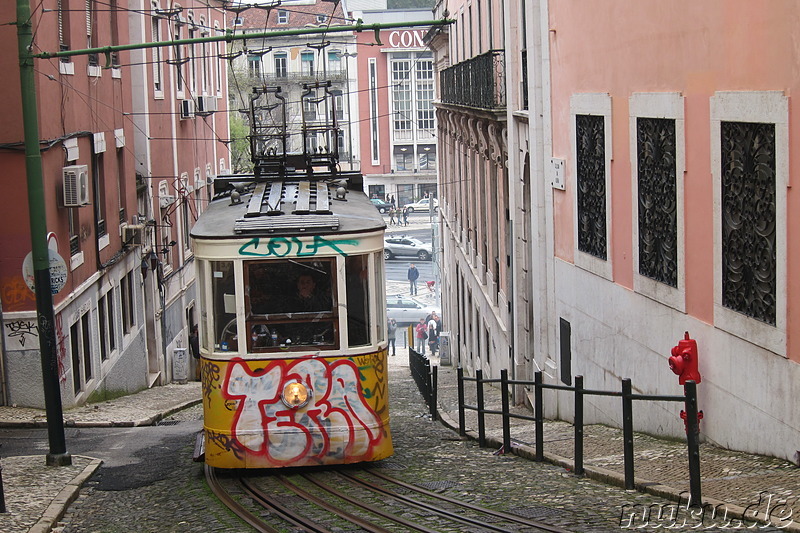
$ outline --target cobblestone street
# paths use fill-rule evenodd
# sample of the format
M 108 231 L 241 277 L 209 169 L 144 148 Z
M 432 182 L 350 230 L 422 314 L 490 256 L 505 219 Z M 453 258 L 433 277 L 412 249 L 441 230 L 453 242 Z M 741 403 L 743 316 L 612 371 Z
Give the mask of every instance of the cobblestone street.
M 574 531 L 597 532 L 618 531 L 623 510 L 637 504 L 648 506 L 675 505 L 659 498 L 636 492 L 629 492 L 594 481 L 575 477 L 562 468 L 533 462 L 513 455 L 494 455 L 493 449 L 480 449 L 475 442 L 459 439 L 456 433 L 431 420 L 406 366 L 405 350 L 398 349 L 398 355 L 390 358 L 390 392 L 392 400 L 392 428 L 396 454 L 382 463 L 392 470 L 392 475 L 413 483 L 482 505 L 510 511 Z M 191 461 L 193 442 L 187 442 L 177 457 L 155 464 L 145 461 L 139 466 L 116 468 L 101 467 L 97 474 L 85 484 L 78 499 L 72 504 L 55 532 L 129 532 L 242 531 L 245 527 L 214 499 L 204 481 L 201 465 Z M 131 480 L 135 469 L 161 468 L 156 481 L 139 484 Z M 200 407 L 196 406 L 174 414 L 170 420 L 195 420 L 201 417 Z M 124 479 L 124 491 L 115 485 Z

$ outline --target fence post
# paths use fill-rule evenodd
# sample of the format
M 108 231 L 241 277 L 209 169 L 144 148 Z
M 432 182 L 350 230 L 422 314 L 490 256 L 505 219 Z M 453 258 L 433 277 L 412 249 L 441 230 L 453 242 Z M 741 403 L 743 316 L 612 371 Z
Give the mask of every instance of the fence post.
M 542 387 L 543 381 L 543 376 L 541 371 L 537 371 L 534 376 L 534 387 L 535 431 L 535 460 L 540 462 L 544 460 L 543 453 L 543 391 Z
M 632 388 L 630 378 L 626 378 L 622 380 L 622 403 L 623 425 L 624 461 L 625 489 L 632 490 L 635 488 L 634 477 L 634 453 L 633 430 Z
M 484 411 L 485 407 L 484 403 L 483 386 L 483 374 L 481 369 L 476 369 L 477 391 L 478 425 L 479 440 L 478 438 L 479 447 L 486 447 L 485 422 L 485 415 Z
M 465 420 L 465 409 L 463 371 L 463 369 L 460 365 L 457 369 L 458 385 L 458 394 L 459 416 L 459 436 L 463 437 L 466 435 Z
M 583 456 L 584 447 L 583 444 L 584 429 L 583 410 L 584 405 L 583 380 L 583 375 L 575 376 L 574 419 L 575 432 L 574 457 L 574 473 L 577 475 L 584 475 Z
M 501 387 L 502 409 L 503 441 L 502 453 L 510 453 L 511 449 L 510 426 L 510 411 L 508 385 L 508 374 L 507 369 L 501 369 Z
M 685 399 L 686 422 L 690 483 L 690 498 L 691 506 L 702 506 L 701 493 L 701 482 L 699 448 L 699 427 L 696 382 L 692 380 L 687 380 L 684 385 Z
M 0 464 L 0 513 L 6 513 L 7 511 L 5 500 L 4 490 L 2 478 L 2 467 Z
M 438 366 L 431 366 L 430 382 L 430 412 L 432 421 L 436 421 L 438 419 L 437 402 L 437 395 L 438 373 Z

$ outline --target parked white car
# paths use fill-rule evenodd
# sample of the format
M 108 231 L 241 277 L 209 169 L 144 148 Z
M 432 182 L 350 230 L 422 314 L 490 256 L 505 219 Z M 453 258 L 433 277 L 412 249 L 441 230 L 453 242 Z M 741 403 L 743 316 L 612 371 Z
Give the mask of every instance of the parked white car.
M 413 203 L 407 204 L 403 207 L 407 208 L 409 213 L 412 213 L 416 211 L 425 212 L 430 212 L 430 198 L 424 198 Z M 434 212 L 438 212 L 438 199 L 433 198 L 433 206 Z
M 384 245 L 384 259 L 389 260 L 397 256 L 412 256 L 417 258 L 421 261 L 427 261 L 431 259 L 432 255 L 432 245 L 421 241 L 413 237 L 401 236 L 391 236 L 385 238 Z
M 425 318 L 429 315 L 434 312 L 441 316 L 440 312 L 436 307 L 427 305 L 412 297 L 398 295 L 396 296 L 387 296 L 387 318 L 390 319 L 394 318 L 400 327 L 418 323 L 421 318 Z

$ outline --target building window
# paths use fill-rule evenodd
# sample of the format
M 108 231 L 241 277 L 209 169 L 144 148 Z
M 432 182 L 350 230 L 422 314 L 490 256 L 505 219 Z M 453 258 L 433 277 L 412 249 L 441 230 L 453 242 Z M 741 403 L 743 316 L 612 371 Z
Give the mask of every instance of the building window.
M 775 125 L 763 123 L 728 122 L 722 121 L 720 134 L 721 156 L 721 220 L 722 305 L 745 315 L 774 326 L 776 322 L 776 190 Z
M 86 389 L 86 385 L 92 378 L 91 341 L 89 323 L 89 312 L 82 314 L 82 317 L 70 326 L 70 339 L 73 381 L 73 393 L 76 395 Z
M 126 274 L 120 281 L 121 302 L 122 320 L 122 329 L 124 334 L 129 333 L 135 324 L 134 282 L 133 277 L 133 271 Z
M 420 146 L 418 152 L 419 150 L 419 170 L 436 170 L 436 149 L 435 145 L 427 145 L 425 146 Z
M 677 287 L 677 214 L 675 165 L 676 153 L 675 121 L 668 119 L 649 118 L 639 117 L 637 123 L 638 211 L 639 257 L 639 273 L 672 287 Z
M 416 64 L 416 87 L 417 127 L 422 135 L 424 131 L 425 136 L 432 136 L 435 128 L 434 118 L 435 114 L 433 106 L 434 94 L 434 80 L 433 61 L 429 59 L 419 59 Z
M 411 146 L 397 146 L 394 153 L 395 159 L 395 167 L 397 171 L 411 171 L 414 167 L 414 154 Z
M 684 183 L 685 153 L 684 130 L 684 100 L 680 93 L 635 93 L 630 97 L 629 108 L 632 151 L 637 155 L 632 160 L 633 192 L 637 202 L 633 228 L 634 290 L 654 300 L 685 312 L 684 221 Z
M 395 139 L 402 140 L 411 139 L 413 114 L 412 113 L 411 66 L 410 60 L 394 60 L 391 67 L 392 73 L 392 103 L 394 111 L 393 118 L 393 124 Z
M 173 49 L 174 53 L 172 62 L 175 66 L 176 70 L 176 89 L 178 93 L 182 94 L 184 89 L 184 81 L 183 66 L 186 61 L 183 57 L 181 45 L 174 45 Z M 174 40 L 182 40 L 182 22 L 176 22 L 174 26 Z
M 275 69 L 275 73 L 276 77 L 280 77 L 285 78 L 287 75 L 287 53 L 279 53 L 274 55 Z
M 341 75 L 343 72 L 341 56 L 339 51 L 332 51 L 328 53 L 328 73 L 331 75 Z
M 255 78 L 261 78 L 261 55 L 257 54 L 249 54 L 248 57 L 248 73 L 250 77 Z
M 323 14 L 317 14 L 316 16 L 316 20 L 318 24 L 324 24 L 327 20 L 327 16 Z
M 573 165 L 574 187 L 574 224 L 576 252 L 575 257 L 575 264 L 607 279 L 612 280 L 612 271 L 609 250 L 609 240 L 611 195 L 610 182 L 611 145 L 611 97 L 607 94 L 587 94 L 574 94 L 571 99 L 572 131 L 571 139 L 575 164 Z
M 105 204 L 106 196 L 104 164 L 102 154 L 94 154 L 92 167 L 93 177 L 93 182 L 96 186 L 95 188 L 94 200 L 95 206 L 94 206 L 96 225 L 96 232 L 98 238 L 107 234 L 106 215 L 106 209 Z
M 277 15 L 277 23 L 280 24 L 288 24 L 289 20 L 289 12 L 286 10 L 278 10 Z
M 711 124 L 712 174 L 714 178 L 715 298 L 714 325 L 744 339 L 781 355 L 786 356 L 786 201 L 788 174 L 788 98 L 779 92 L 718 92 L 711 100 Z
M 604 260 L 607 258 L 607 247 L 605 161 L 604 147 L 605 143 L 604 116 L 577 115 L 576 119 L 577 173 L 578 233 L 578 249 Z
M 312 76 L 314 75 L 314 52 L 301 52 L 301 72 L 303 75 Z
M 162 61 L 161 48 L 159 47 L 152 47 L 153 73 L 153 86 L 155 93 L 159 94 L 163 91 L 162 80 Z M 152 16 L 151 19 L 151 38 L 152 42 L 157 42 L 161 41 L 160 17 Z
M 116 348 L 114 308 L 114 290 L 110 289 L 98 302 L 99 332 L 101 356 L 102 360 L 107 360 Z

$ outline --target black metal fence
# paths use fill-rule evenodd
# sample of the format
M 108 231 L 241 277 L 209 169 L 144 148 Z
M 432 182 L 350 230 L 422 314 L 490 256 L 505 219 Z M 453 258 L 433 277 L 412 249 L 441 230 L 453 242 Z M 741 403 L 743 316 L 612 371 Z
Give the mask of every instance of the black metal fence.
M 433 420 L 438 420 L 436 407 L 437 403 L 437 395 L 438 367 L 430 365 L 428 358 L 409 347 L 409 366 L 413 377 L 419 390 L 429 407 L 430 413 Z
M 543 389 L 570 391 L 574 393 L 574 472 L 578 475 L 584 475 L 583 453 L 584 413 L 584 397 L 588 395 L 617 397 L 621 398 L 625 488 L 632 491 L 635 487 L 634 478 L 633 401 L 654 401 L 683 402 L 685 406 L 685 416 L 691 501 L 699 503 L 701 499 L 699 443 L 699 425 L 696 383 L 690 380 L 685 383 L 683 396 L 633 394 L 631 380 L 627 378 L 621 381 L 621 391 L 608 391 L 584 389 L 583 376 L 575 376 L 575 386 L 544 384 L 542 372 L 536 372 L 534 381 L 508 380 L 507 370 L 502 370 L 500 379 L 483 379 L 482 370 L 476 370 L 476 378 L 465 377 L 461 366 L 458 370 L 459 433 L 462 437 L 466 434 L 465 421 L 465 410 L 476 410 L 478 415 L 478 438 L 480 446 L 486 446 L 485 415 L 502 415 L 503 450 L 511 450 L 510 418 L 535 421 L 535 461 L 544 461 L 544 438 Z M 530 416 L 510 413 L 509 387 L 515 385 L 534 386 L 534 415 Z M 500 383 L 502 411 L 485 409 L 483 385 L 488 383 Z M 464 398 L 464 382 L 476 382 L 477 405 L 466 405 Z

